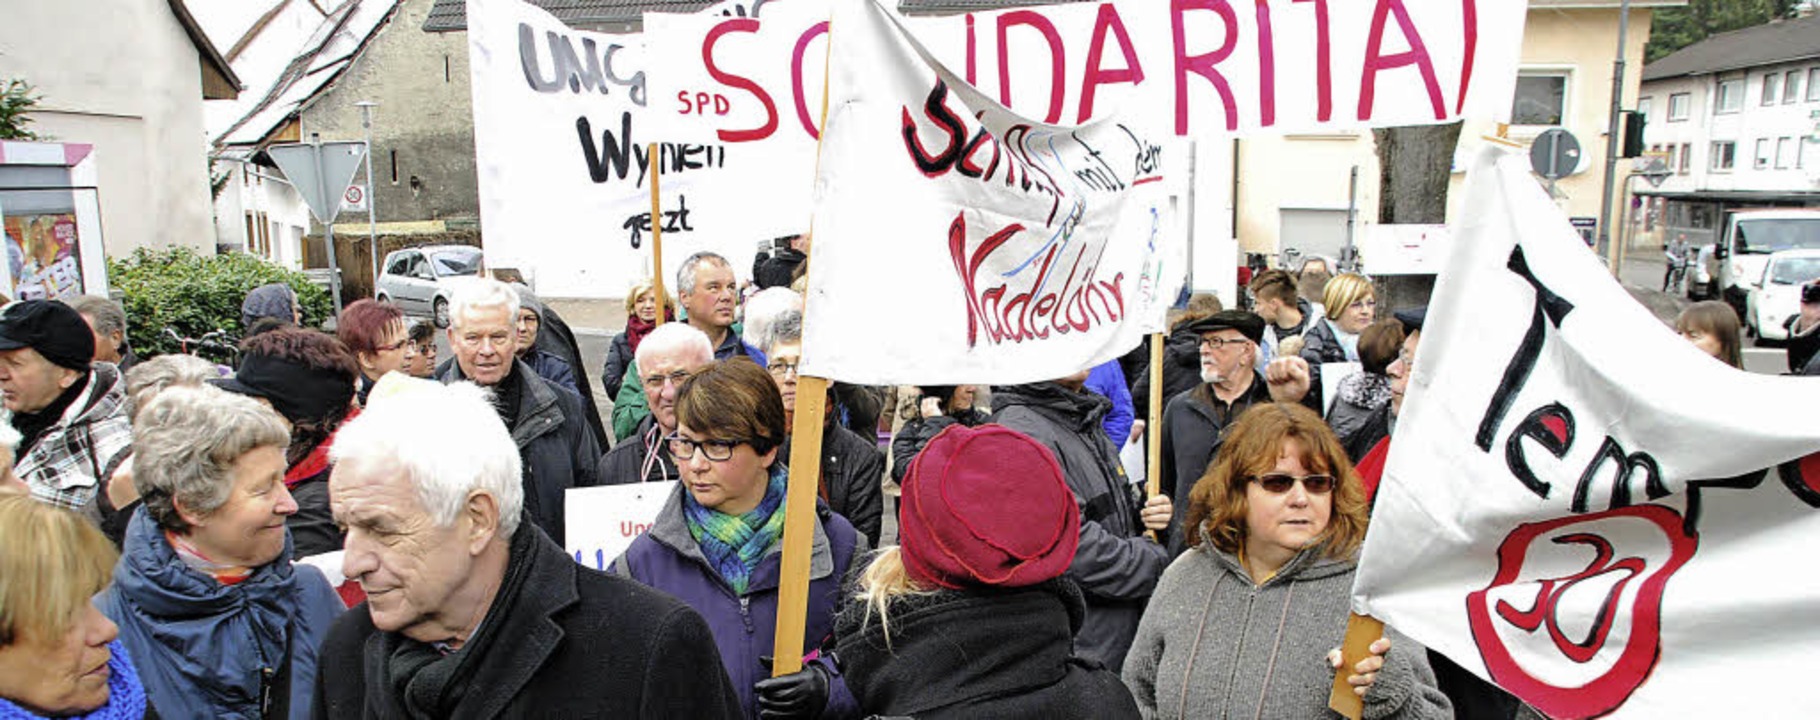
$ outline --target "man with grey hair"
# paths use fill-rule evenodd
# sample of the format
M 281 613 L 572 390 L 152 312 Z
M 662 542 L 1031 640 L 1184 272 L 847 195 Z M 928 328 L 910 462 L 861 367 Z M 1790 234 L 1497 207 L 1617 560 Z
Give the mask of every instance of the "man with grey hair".
M 123 374 L 137 363 L 138 359 L 126 342 L 126 318 L 121 307 L 111 299 L 90 295 L 79 295 L 64 300 L 79 313 L 90 327 L 95 338 L 95 352 L 94 361 L 115 363 Z
M 580 399 L 551 385 L 516 356 L 518 297 L 504 282 L 478 277 L 460 285 L 453 295 L 447 336 L 456 360 L 436 378 L 446 384 L 468 380 L 492 391 L 492 403 L 517 446 L 521 457 L 525 515 L 559 543 L 565 537 L 564 508 L 566 489 L 596 485 L 595 472 L 601 453 L 585 422 Z
M 666 323 L 649 333 L 640 344 L 632 367 L 642 374 L 642 385 L 651 392 L 652 412 L 639 421 L 635 432 L 602 457 L 597 474 L 602 484 L 629 484 L 643 482 L 676 480 L 680 477 L 676 461 L 671 456 L 665 438 L 677 430 L 675 405 L 678 389 L 685 379 L 714 360 L 712 348 L 706 335 L 692 326 L 682 323 Z
M 342 573 L 363 588 L 368 600 L 335 622 L 322 646 L 314 717 L 638 717 L 737 718 L 740 712 L 725 673 L 700 670 L 722 666 L 707 623 L 682 602 L 629 580 L 609 576 L 577 564 L 535 524 L 520 524 L 522 493 L 518 447 L 496 419 L 487 395 L 471 384 L 436 385 L 395 375 L 382 379 L 366 411 L 343 427 L 334 446 L 331 485 L 335 518 L 348 529 Z
M 845 518 L 873 545 L 878 545 L 882 514 L 882 483 L 886 465 L 875 439 L 870 441 L 838 422 L 839 413 L 833 412 L 835 391 L 831 386 L 828 392 L 828 404 L 832 411 L 823 414 L 822 461 L 818 495 L 826 500 L 830 509 Z M 788 310 L 772 324 L 765 349 L 767 369 L 778 386 L 783 402 L 787 423 L 793 423 L 799 377 L 798 372 L 802 351 L 802 313 Z M 790 443 L 787 438 L 782 451 L 788 458 Z
M 689 256 L 679 267 L 676 277 L 679 301 L 687 315 L 686 323 L 707 335 L 717 361 L 743 355 L 763 366 L 763 356 L 756 347 L 744 341 L 732 329 L 738 297 L 737 281 L 730 263 L 720 255 L 705 251 Z M 612 412 L 612 421 L 616 438 L 622 440 L 632 435 L 640 421 L 649 414 L 648 403 L 635 362 L 625 375 Z

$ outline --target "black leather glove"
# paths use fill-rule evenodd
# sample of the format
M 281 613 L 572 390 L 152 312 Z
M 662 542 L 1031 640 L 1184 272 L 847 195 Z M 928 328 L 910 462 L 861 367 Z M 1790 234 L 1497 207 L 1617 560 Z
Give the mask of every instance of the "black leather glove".
M 758 695 L 759 717 L 765 720 L 777 720 L 796 719 L 817 720 L 821 717 L 829 699 L 831 681 L 827 671 L 816 664 L 808 664 L 798 672 L 763 680 L 755 684 L 754 688 Z M 767 669 L 771 667 L 770 658 L 766 657 L 760 659 Z

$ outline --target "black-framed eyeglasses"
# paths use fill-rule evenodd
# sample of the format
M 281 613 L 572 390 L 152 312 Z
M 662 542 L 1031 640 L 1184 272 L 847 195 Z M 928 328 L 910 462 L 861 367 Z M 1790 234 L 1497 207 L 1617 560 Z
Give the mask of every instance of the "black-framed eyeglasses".
M 1229 346 L 1239 346 L 1250 341 L 1244 338 L 1234 338 L 1202 337 L 1199 342 L 1200 346 L 1208 347 L 1217 351 Z
M 1312 495 L 1322 495 L 1331 492 L 1335 486 L 1336 479 L 1332 475 L 1314 474 L 1298 477 L 1283 473 L 1267 473 L 1262 475 L 1253 476 L 1248 478 L 1270 493 L 1277 494 L 1286 493 L 1299 481 L 1307 492 Z
M 698 447 L 709 461 L 722 462 L 730 460 L 736 447 L 747 442 L 742 440 L 693 440 L 674 433 L 665 437 L 670 453 L 675 459 L 680 461 L 693 459 Z
M 780 362 L 769 363 L 767 369 L 773 376 L 780 377 L 784 377 L 790 374 L 797 374 L 800 378 L 800 362 Z

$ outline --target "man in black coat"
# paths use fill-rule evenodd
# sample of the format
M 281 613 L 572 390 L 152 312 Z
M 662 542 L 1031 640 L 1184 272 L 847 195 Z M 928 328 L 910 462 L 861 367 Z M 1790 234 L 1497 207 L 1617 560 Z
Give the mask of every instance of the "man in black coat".
M 463 287 L 453 299 L 448 339 L 456 360 L 436 378 L 445 383 L 469 381 L 491 390 L 494 407 L 517 445 L 521 457 L 525 514 L 555 541 L 563 542 L 566 489 L 597 485 L 596 471 L 601 453 L 585 421 L 580 399 L 553 386 L 515 356 L 517 299 L 510 288 L 496 280 L 479 279 Z
M 833 412 L 824 414 L 821 473 L 818 494 L 834 512 L 842 516 L 873 545 L 878 545 L 882 519 L 882 485 L 886 461 L 875 440 L 870 441 L 839 423 Z M 784 404 L 787 426 L 793 427 L 794 405 L 798 383 L 797 365 L 801 356 L 802 313 L 791 309 L 778 317 L 768 334 L 763 351 L 767 359 L 767 369 L 778 386 Z M 787 459 L 791 444 L 788 438 L 781 451 Z M 828 393 L 829 407 L 833 407 L 834 391 Z
M 1163 529 L 1173 512 L 1167 496 L 1159 495 L 1140 505 L 1118 459 L 1118 453 L 1101 425 L 1111 403 L 1104 397 L 1083 389 L 1088 370 L 1054 381 L 993 388 L 993 421 L 1037 440 L 1053 453 L 1081 511 L 1079 546 L 1068 572 L 1086 596 L 1087 613 L 1075 640 L 1077 655 L 1121 668 L 1145 606 L 1170 558 L 1163 547 L 1143 535 L 1146 528 Z
M 771 241 L 768 250 L 762 250 L 755 256 L 752 271 L 753 283 L 760 289 L 775 287 L 788 287 L 793 283 L 797 270 L 807 259 L 807 237 L 799 234 Z
M 1185 549 L 1188 530 L 1182 528 L 1189 505 L 1188 495 L 1218 453 L 1224 429 L 1252 405 L 1280 400 L 1295 403 L 1307 396 L 1292 397 L 1284 387 L 1271 388 L 1256 369 L 1256 359 L 1265 330 L 1265 321 L 1255 313 L 1239 310 L 1224 310 L 1184 325 L 1178 332 L 1192 333 L 1197 337 L 1199 383 L 1167 400 L 1163 417 L 1158 483 L 1162 492 L 1172 498 L 1175 511 L 1170 527 L 1169 544 L 1173 556 Z
M 682 602 L 633 582 L 588 569 L 575 562 L 534 524 L 523 523 L 516 448 L 481 392 L 471 386 L 438 386 L 393 376 L 382 382 L 405 386 L 382 394 L 337 437 L 331 486 L 335 519 L 348 528 L 344 571 L 367 593 L 367 601 L 335 620 L 319 653 L 313 708 L 315 718 L 397 717 L 739 718 L 741 714 L 706 621 Z

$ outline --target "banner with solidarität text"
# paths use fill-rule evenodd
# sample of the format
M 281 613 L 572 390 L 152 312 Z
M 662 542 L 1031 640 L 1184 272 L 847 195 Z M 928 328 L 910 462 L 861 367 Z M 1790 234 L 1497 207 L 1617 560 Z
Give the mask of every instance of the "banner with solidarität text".
M 1699 351 L 1631 298 L 1591 254 L 1518 156 L 1489 148 L 1470 172 L 1451 259 L 1440 275 L 1417 350 L 1407 399 L 1393 435 L 1355 587 L 1355 610 L 1377 617 L 1553 717 L 1799 717 L 1813 714 L 1806 662 L 1820 643 L 1820 576 L 1809 570 L 1820 535 L 1820 381 L 1745 373 Z

